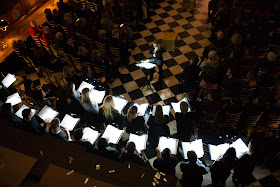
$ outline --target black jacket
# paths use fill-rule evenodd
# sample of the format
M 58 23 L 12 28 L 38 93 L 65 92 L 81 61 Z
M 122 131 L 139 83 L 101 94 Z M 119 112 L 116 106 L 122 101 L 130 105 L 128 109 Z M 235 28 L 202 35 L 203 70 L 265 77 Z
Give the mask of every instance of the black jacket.
M 175 175 L 175 168 L 178 162 L 176 158 L 175 157 L 171 157 L 167 160 L 165 160 L 161 158 L 157 159 L 153 162 L 153 166 L 159 170 L 159 171 L 164 173 L 167 174 Z
M 192 116 L 192 113 L 188 113 L 185 115 L 181 113 L 176 113 L 175 115 L 177 127 L 178 137 L 180 141 L 185 141 L 183 142 L 190 141 L 190 140 L 191 135 L 195 132 L 194 131 Z
M 147 127 L 146 127 L 144 118 L 141 116 L 136 117 L 130 124 L 128 121 L 126 116 L 123 120 L 123 127 L 127 127 L 126 132 L 130 134 L 131 133 L 136 134 L 136 132 L 140 131 L 146 133 L 147 131 Z
M 158 65 L 163 65 L 163 59 L 162 52 L 163 54 L 162 49 L 160 49 L 156 52 L 156 56 L 154 57 L 153 58 L 153 53 L 154 49 L 155 49 L 153 45 L 152 45 L 150 49 L 149 53 L 152 57 L 150 58 L 150 62 L 153 63 L 157 64 Z

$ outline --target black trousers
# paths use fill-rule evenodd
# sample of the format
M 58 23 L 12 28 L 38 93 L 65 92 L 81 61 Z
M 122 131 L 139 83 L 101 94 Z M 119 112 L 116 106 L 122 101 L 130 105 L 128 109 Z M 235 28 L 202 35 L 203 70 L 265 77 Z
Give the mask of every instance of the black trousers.
M 156 61 L 152 63 L 159 65 L 158 66 L 159 70 L 159 79 L 162 79 L 162 69 L 163 63 L 161 62 L 162 63 L 157 63 Z M 149 80 L 152 81 L 153 80 L 153 76 L 155 72 L 155 68 L 151 69 L 150 70 L 150 76 Z

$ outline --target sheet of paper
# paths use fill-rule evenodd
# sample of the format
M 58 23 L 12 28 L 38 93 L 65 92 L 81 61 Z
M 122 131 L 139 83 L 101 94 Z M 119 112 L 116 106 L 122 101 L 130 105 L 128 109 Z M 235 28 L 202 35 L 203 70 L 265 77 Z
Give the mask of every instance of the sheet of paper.
M 97 140 L 100 135 L 100 134 L 99 132 L 92 129 L 88 127 L 85 127 L 83 130 L 83 135 L 82 139 L 84 139 L 88 141 L 92 144 L 94 144 L 96 140 Z
M 209 144 L 209 149 L 211 160 L 218 160 L 216 159 L 221 158 L 228 149 L 229 148 L 229 144 L 227 143 L 223 144 L 222 144 L 215 146 L 217 145 L 213 145 Z
M 176 112 L 180 112 L 179 113 L 181 112 L 180 105 L 182 101 L 183 101 L 187 102 L 189 107 L 188 112 L 191 112 L 191 107 L 187 98 L 183 98 L 181 101 L 176 103 L 172 102 L 171 103 L 172 106 L 176 114 Z
M 67 114 L 66 114 L 60 124 L 60 126 L 61 126 L 70 131 L 72 131 L 80 120 L 80 118 L 74 118 L 71 116 Z
M 156 65 L 152 63 L 151 63 L 147 60 L 143 61 L 139 62 L 141 63 L 136 64 L 137 67 L 142 67 L 146 69 L 151 69 L 155 67 L 156 67 Z
M 90 99 L 94 101 L 99 104 L 101 104 L 103 102 L 105 95 L 105 91 L 100 91 L 93 89 L 90 91 Z
M 80 84 L 80 85 L 78 89 L 79 92 L 82 93 L 82 90 L 85 88 L 89 88 L 89 90 L 94 89 L 94 86 L 84 81 Z
M 166 106 L 162 106 L 163 111 L 163 115 L 168 115 L 169 117 L 170 114 L 171 106 L 167 105 Z M 155 114 L 156 106 L 153 106 L 153 112 L 152 110 L 153 116 Z
M 199 158 L 203 157 L 204 153 L 203 145 L 202 140 L 203 139 L 200 139 L 196 140 L 192 142 L 182 142 L 182 147 L 184 155 L 184 158 L 187 159 L 188 159 L 187 154 L 188 151 L 194 151 L 196 154 L 198 158 Z
M 179 142 L 178 139 L 173 138 L 161 137 L 159 139 L 158 149 L 159 148 L 161 152 L 166 148 L 169 148 L 171 152 L 171 154 L 177 155 L 175 154 L 177 154 L 178 142 Z
M 113 96 L 113 100 L 115 104 L 115 108 L 120 112 L 118 113 L 122 113 L 123 108 L 127 105 L 128 101 L 124 99 L 117 97 Z
M 29 109 L 29 107 L 27 107 L 27 106 L 23 104 L 21 107 L 15 114 L 16 115 L 20 118 L 23 119 L 22 112 L 24 109 Z M 32 117 L 35 115 L 36 111 L 35 109 L 31 109 L 32 113 L 33 113 Z
M 147 103 L 142 104 L 140 105 L 136 103 L 134 103 L 133 106 L 137 106 L 138 110 L 138 115 L 140 116 L 144 116 L 149 104 Z
M 2 80 L 2 84 L 7 88 L 13 84 L 16 80 L 15 76 L 11 75 L 13 74 L 8 73 L 6 77 Z
M 248 152 L 249 150 L 248 148 L 241 138 L 238 139 L 229 146 L 235 148 L 236 152 L 237 159 L 238 158 L 240 158 L 243 154 Z
M 146 146 L 148 135 L 145 134 L 140 136 L 134 134 L 130 134 L 129 137 L 128 143 L 129 142 L 134 142 L 137 150 L 140 152 L 141 152 L 141 151 L 146 149 Z
M 48 120 L 50 123 L 59 113 L 48 106 L 46 104 L 38 114 L 39 117 L 43 120 Z
M 11 103 L 12 106 L 16 105 L 22 102 L 21 98 L 19 94 L 20 93 L 15 93 L 7 97 L 6 103 Z
M 124 132 L 124 130 L 120 130 L 111 125 L 108 125 L 105 130 L 102 136 L 102 138 L 108 139 L 108 143 L 118 144 L 118 143 L 122 136 Z

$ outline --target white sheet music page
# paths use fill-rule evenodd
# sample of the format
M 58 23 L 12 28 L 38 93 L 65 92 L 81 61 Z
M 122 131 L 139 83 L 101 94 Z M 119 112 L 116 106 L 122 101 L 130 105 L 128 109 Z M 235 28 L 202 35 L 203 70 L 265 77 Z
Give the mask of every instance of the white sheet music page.
M 82 139 L 89 141 L 91 144 L 94 144 L 96 140 L 97 140 L 100 135 L 100 134 L 99 132 L 92 129 L 88 127 L 85 127 L 83 130 L 83 135 Z
M 249 150 L 248 148 L 241 138 L 238 139 L 229 146 L 235 148 L 236 152 L 237 159 L 238 158 L 240 158 L 243 154 L 248 152 Z
M 169 148 L 171 152 L 171 154 L 172 154 L 176 155 L 177 153 L 178 143 L 178 139 L 173 138 L 161 137 L 159 139 L 158 149 L 159 148 L 161 152 L 166 148 Z
M 183 98 L 182 100 L 176 103 L 172 102 L 171 103 L 172 106 L 176 114 L 176 112 L 180 112 L 179 113 L 181 112 L 180 106 L 181 102 L 185 101 L 186 102 L 188 103 L 189 107 L 188 112 L 191 112 L 191 108 L 189 102 L 187 98 Z
M 100 91 L 93 89 L 91 89 L 90 92 L 90 98 L 96 102 L 96 103 L 100 104 L 102 103 L 105 96 L 105 91 Z
M 136 64 L 137 67 L 142 67 L 146 69 L 151 69 L 155 67 L 156 67 L 156 65 L 152 63 L 149 62 L 149 59 L 145 59 L 147 60 L 141 60 L 141 62 Z
M 170 114 L 171 106 L 167 105 L 166 106 L 162 106 L 163 114 L 164 115 L 168 115 L 169 117 Z M 156 106 L 153 106 L 153 112 L 152 110 L 153 116 L 155 114 Z
M 137 106 L 138 110 L 138 115 L 140 116 L 144 116 L 149 104 L 148 103 L 140 104 L 140 105 L 136 103 L 134 103 L 133 106 Z
M 124 99 L 114 96 L 113 95 L 113 100 L 115 105 L 115 109 L 119 111 L 119 113 L 122 113 L 123 108 L 127 105 L 128 101 Z
M 217 145 L 213 145 L 209 144 L 209 149 L 211 160 L 216 160 L 222 157 L 227 150 L 228 150 L 229 146 L 229 144 L 227 143 L 223 144 L 222 144 L 215 146 Z
M 108 125 L 105 130 L 102 136 L 102 138 L 108 139 L 109 140 L 108 143 L 118 144 L 118 143 L 124 132 L 124 130 L 120 130 L 111 125 Z
M 9 103 L 13 106 L 18 104 L 22 102 L 21 98 L 19 94 L 20 93 L 15 93 L 7 97 L 6 103 Z
M 9 73 L 8 73 L 6 77 L 2 80 L 2 84 L 7 88 L 13 84 L 16 80 L 15 76 Z
M 50 123 L 59 113 L 48 106 L 46 104 L 38 114 L 39 117 L 43 120 L 49 120 Z
M 21 107 L 15 114 L 16 115 L 20 118 L 23 119 L 22 112 L 24 109 L 29 109 L 29 107 L 27 107 L 27 106 L 23 104 Z M 32 113 L 32 117 L 35 115 L 36 111 L 35 109 L 31 109 Z
M 79 92 L 82 93 L 82 90 L 85 88 L 89 88 L 89 90 L 94 89 L 94 86 L 84 81 L 80 84 L 80 85 L 78 89 Z
M 61 126 L 70 131 L 72 131 L 80 120 L 80 118 L 74 118 L 71 116 L 67 114 L 66 114 L 60 124 L 60 126 Z
M 184 155 L 184 158 L 187 159 L 188 159 L 187 154 L 188 151 L 194 151 L 197 155 L 198 159 L 199 158 L 203 157 L 204 153 L 203 145 L 202 140 L 203 139 L 198 139 L 192 142 L 182 142 L 182 147 Z
M 129 137 L 128 143 L 129 142 L 134 142 L 136 147 L 137 151 L 141 152 L 141 151 L 146 149 L 146 145 L 148 136 L 147 134 L 144 134 L 140 136 L 134 134 L 130 134 Z

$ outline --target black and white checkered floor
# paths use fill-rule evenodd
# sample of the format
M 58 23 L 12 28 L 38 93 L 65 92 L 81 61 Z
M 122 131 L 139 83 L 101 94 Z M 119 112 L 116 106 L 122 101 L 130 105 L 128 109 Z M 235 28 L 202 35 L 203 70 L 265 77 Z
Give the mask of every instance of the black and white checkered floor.
M 150 10 L 152 22 L 145 24 L 145 29 L 139 32 L 134 33 L 135 43 L 137 46 L 131 53 L 130 61 L 129 65 L 120 69 L 120 71 L 123 75 L 120 79 L 116 79 L 111 85 L 111 94 L 117 95 L 129 101 L 133 101 L 137 103 L 149 103 L 150 105 L 163 104 L 170 104 L 170 102 L 179 102 L 184 96 L 178 92 L 179 83 L 182 79 L 182 72 L 188 61 L 194 57 L 200 57 L 205 47 L 211 45 L 209 38 L 211 34 L 210 26 L 207 22 L 207 11 L 208 0 L 197 0 L 195 9 L 191 11 L 185 11 L 182 6 L 182 0 L 175 0 L 166 2 L 159 3 L 154 10 Z M 135 66 L 135 62 L 144 59 L 149 58 L 149 49 L 152 43 L 156 39 L 161 39 L 164 31 L 168 31 L 177 33 L 176 51 L 172 52 L 168 51 L 163 53 L 164 62 L 163 69 L 163 80 L 158 82 L 158 73 L 155 74 L 154 79 L 151 83 L 154 93 L 150 90 L 145 88 L 142 90 L 139 89 L 147 82 L 146 76 L 148 72 Z M 272 173 L 261 164 L 256 166 L 253 174 L 255 178 L 250 186 L 260 186 L 275 187 L 280 186 L 280 173 Z M 155 156 L 155 152 L 151 150 L 146 150 L 144 154 L 152 165 Z M 207 186 L 211 184 L 211 178 L 210 173 L 204 176 L 203 186 Z M 171 134 L 176 134 L 176 126 L 173 120 L 170 124 Z M 35 80 L 39 79 L 35 72 L 26 76 L 27 79 Z M 178 163 L 176 171 L 176 176 L 180 179 L 182 174 L 179 169 L 180 163 Z M 226 186 L 234 186 L 229 176 Z M 174 119 L 174 112 L 172 108 L 171 120 Z M 20 71 L 20 76 L 25 76 L 24 71 Z M 209 166 L 212 161 L 206 161 Z M 43 79 L 39 80 L 43 83 Z

